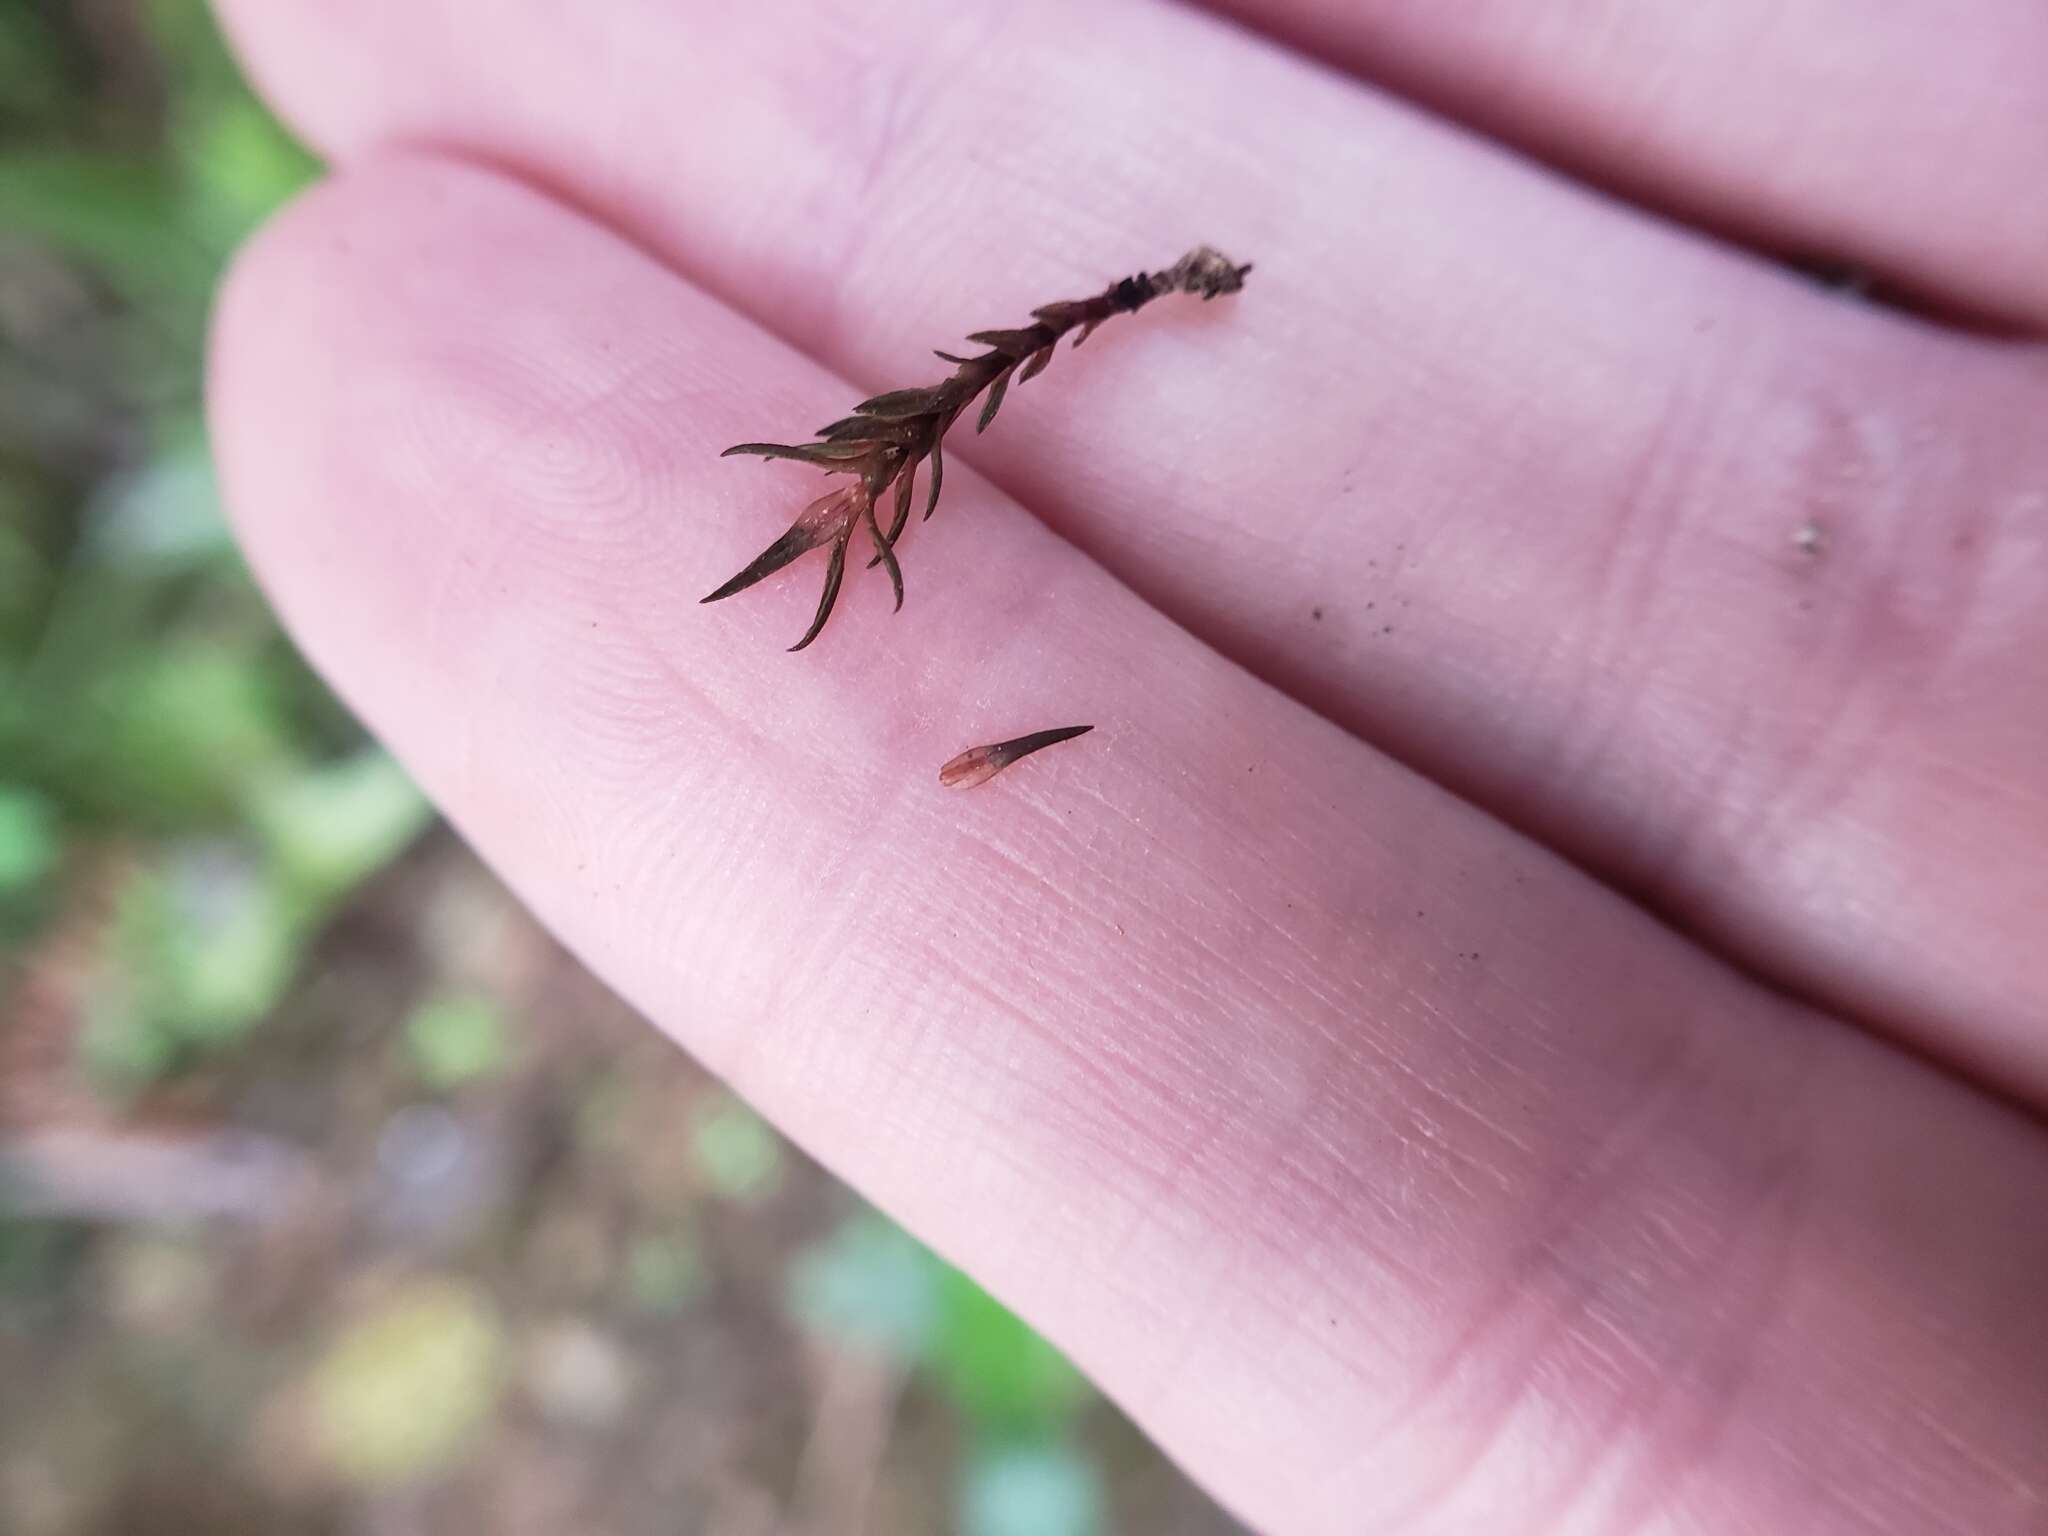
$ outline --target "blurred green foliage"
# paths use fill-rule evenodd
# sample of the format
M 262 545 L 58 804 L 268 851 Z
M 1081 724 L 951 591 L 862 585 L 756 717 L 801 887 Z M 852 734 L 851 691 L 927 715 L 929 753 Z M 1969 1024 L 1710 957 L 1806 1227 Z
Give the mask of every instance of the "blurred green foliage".
M 425 1000 L 407 1019 L 404 1037 L 407 1053 L 415 1075 L 427 1089 L 445 1092 L 497 1074 L 506 1066 L 511 1050 L 509 1031 L 502 1009 L 490 998 L 475 992 L 440 994 Z
M 774 1193 L 782 1172 L 782 1144 L 772 1129 L 748 1107 L 728 1094 L 717 1094 L 700 1110 L 693 1130 L 692 1145 L 695 1167 L 712 1193 L 724 1199 L 746 1204 L 761 1200 Z
M 200 384 L 206 315 L 218 280 L 238 242 L 318 170 L 247 92 L 199 0 L 151 0 L 121 30 L 116 11 L 0 8 L 0 554 L 0 943 L 25 944 L 64 904 L 90 895 L 113 914 L 101 928 L 82 1048 L 86 1066 L 111 1087 L 137 1087 L 246 1032 L 276 1003 L 319 924 L 346 893 L 403 849 L 428 819 L 421 797 L 331 701 L 277 632 L 225 529 L 207 449 Z
M 427 825 L 425 802 L 310 674 L 278 631 L 226 531 L 207 444 L 201 387 L 207 309 L 235 246 L 319 170 L 241 83 L 201 0 L 138 0 L 125 31 L 120 8 L 0 5 L 0 956 L 29 949 L 71 910 L 94 913 L 82 1063 L 111 1092 L 138 1089 L 239 1041 L 274 1008 L 323 921 Z M 959 1522 L 973 1536 L 1092 1536 L 1104 1519 L 1094 1464 L 1075 1447 L 1088 1389 L 1066 1361 L 970 1281 L 879 1216 L 863 1213 L 842 1225 L 789 1274 L 789 1308 L 804 1323 L 924 1376 L 956 1407 L 970 1439 Z M 312 1374 L 311 1407 L 333 1459 L 359 1478 L 399 1482 L 455 1458 L 495 1407 L 504 1375 L 502 1323 L 482 1291 L 451 1281 L 397 1294 L 337 1335 Z M 486 995 L 432 989 L 398 1035 L 399 1064 L 427 1092 L 449 1092 L 502 1073 L 514 1051 L 510 1020 Z M 689 1130 L 692 1171 L 714 1198 L 746 1206 L 772 1196 L 786 1167 L 780 1138 L 737 1099 L 714 1095 Z M 647 1314 L 678 1313 L 710 1282 L 696 1235 L 681 1228 L 639 1234 L 628 1249 L 619 1286 Z M 0 1298 L 17 1311 L 53 1288 L 73 1229 L 0 1220 Z M 576 1107 L 578 1124 L 612 1125 L 622 1084 Z
M 1078 1447 L 1078 1421 L 1092 1394 L 1085 1380 L 1064 1357 L 971 1280 L 880 1216 L 865 1212 L 849 1219 L 791 1270 L 789 1308 L 807 1326 L 925 1374 L 955 1406 L 969 1435 L 969 1461 L 960 1491 L 962 1529 L 971 1536 L 1091 1536 L 1103 1525 L 1102 1499 L 1095 1465 Z
M 0 786 L 0 901 L 37 888 L 56 866 L 60 850 L 54 808 L 46 797 L 20 785 Z
M 314 1366 L 309 1387 L 316 1439 L 328 1463 L 353 1482 L 370 1484 L 403 1483 L 442 1471 L 481 1432 L 497 1405 L 506 1372 L 504 1329 L 488 1296 L 473 1284 L 446 1278 L 415 1281 L 343 1328 Z
M 1046 1440 L 1058 1437 L 1088 1396 L 1085 1381 L 1060 1354 L 961 1272 L 948 1266 L 942 1269 L 938 1291 L 938 1321 L 931 1362 L 935 1375 L 985 1438 L 1000 1440 Z

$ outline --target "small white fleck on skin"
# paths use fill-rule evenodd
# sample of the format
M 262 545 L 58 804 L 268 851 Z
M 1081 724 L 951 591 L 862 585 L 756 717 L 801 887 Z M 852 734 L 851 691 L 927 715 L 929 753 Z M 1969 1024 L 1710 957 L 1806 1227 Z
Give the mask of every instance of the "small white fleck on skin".
M 1802 554 L 1809 556 L 1817 556 L 1825 551 L 1828 543 L 1828 533 L 1826 527 L 1817 519 L 1809 518 L 1795 531 L 1792 541 Z

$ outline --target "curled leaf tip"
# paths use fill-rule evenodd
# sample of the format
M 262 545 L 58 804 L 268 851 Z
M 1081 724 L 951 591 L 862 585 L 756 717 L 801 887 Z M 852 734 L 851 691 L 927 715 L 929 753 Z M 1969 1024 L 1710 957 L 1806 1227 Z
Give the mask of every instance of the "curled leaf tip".
M 1011 379 L 1011 370 L 1007 369 L 996 377 L 989 391 L 988 397 L 975 429 L 978 434 L 986 430 L 995 417 L 1003 401 Z
M 824 588 L 811 624 L 800 640 L 788 649 L 793 653 L 801 651 L 809 646 L 821 632 L 833 609 L 842 583 L 849 528 L 834 539 Z
M 1240 291 L 1252 267 L 1250 263 L 1237 264 L 1212 247 L 1200 246 L 1189 252 L 1155 281 L 1165 281 L 1168 290 L 1196 294 L 1205 300 Z
M 863 505 L 862 518 L 875 550 L 875 559 L 883 563 L 891 580 L 894 598 L 894 611 L 900 612 L 903 600 L 904 590 L 900 564 L 893 550 L 891 539 L 883 534 L 876 521 L 871 501 Z

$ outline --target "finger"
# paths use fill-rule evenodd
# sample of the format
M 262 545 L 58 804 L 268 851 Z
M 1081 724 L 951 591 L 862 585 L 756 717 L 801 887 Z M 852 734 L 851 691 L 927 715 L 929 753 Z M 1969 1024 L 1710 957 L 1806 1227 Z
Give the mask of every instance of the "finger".
M 252 58 L 279 98 L 333 145 L 406 137 L 463 145 L 564 188 L 814 353 L 877 387 L 916 382 L 927 348 L 1205 237 L 1260 265 L 1235 312 L 1130 328 L 1019 395 L 974 459 L 1174 617 L 1332 716 L 1541 836 L 1782 983 L 1882 1023 L 2036 1101 L 2048 1102 L 2047 959 L 2034 914 L 2048 908 L 2048 717 L 2048 441 L 2048 375 L 2026 358 L 1830 304 L 1762 269 L 1630 217 L 1196 18 L 1158 10 L 887 8 L 849 21 L 833 8 L 475 5 L 231 7 Z
M 590 963 L 815 1151 L 1040 1324 L 1248 1518 L 1276 1534 L 1502 1514 L 1808 1530 L 1921 1529 L 1935 1511 L 1974 1530 L 2016 1529 L 2038 1514 L 2038 1425 L 2048 1421 L 2048 1348 L 2031 1325 L 2048 1254 L 2037 1191 L 2048 1167 L 2042 1132 L 1867 1039 L 1762 994 L 1584 878 L 1202 650 L 960 467 L 941 517 L 914 530 L 920 600 L 895 616 L 872 581 L 801 658 L 780 650 L 811 594 L 775 586 L 714 610 L 691 601 L 787 518 L 791 475 L 714 457 L 762 415 L 808 421 L 846 389 L 620 243 L 505 181 L 436 163 L 373 163 L 306 202 L 244 259 L 222 304 L 210 396 L 227 492 L 256 568 L 304 646 L 488 857 Z M 933 771 L 956 747 L 1059 718 L 1097 729 L 966 794 L 940 788 Z
M 2048 184 L 2048 11 L 2022 0 L 1870 7 L 1845 0 L 1795 6 L 1748 0 L 1698 7 L 1637 7 L 1599 0 L 1535 7 L 1500 2 L 1442 8 L 1393 0 L 1221 0 L 1218 8 L 1637 199 L 1806 259 L 1864 267 L 1945 307 L 2048 327 L 2048 201 L 2025 190 Z

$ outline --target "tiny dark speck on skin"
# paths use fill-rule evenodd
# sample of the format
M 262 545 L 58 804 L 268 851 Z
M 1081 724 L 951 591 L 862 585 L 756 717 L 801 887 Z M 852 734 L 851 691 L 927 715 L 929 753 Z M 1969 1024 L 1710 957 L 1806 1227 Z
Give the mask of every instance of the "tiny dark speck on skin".
M 1320 622 L 1324 616 L 1324 609 L 1320 606 L 1316 606 L 1312 608 L 1312 620 Z

